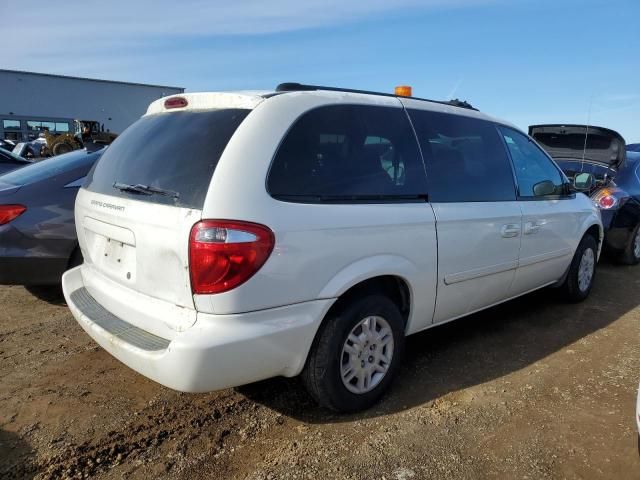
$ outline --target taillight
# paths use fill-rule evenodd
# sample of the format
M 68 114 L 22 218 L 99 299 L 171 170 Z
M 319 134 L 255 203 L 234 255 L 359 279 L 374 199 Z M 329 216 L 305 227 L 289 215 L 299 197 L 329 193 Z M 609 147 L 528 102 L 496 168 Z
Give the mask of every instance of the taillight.
M 617 202 L 616 198 L 610 195 L 604 195 L 599 198 L 598 203 L 599 207 L 603 209 L 609 209 L 613 208 L 616 204 Z
M 10 222 L 27 210 L 25 206 L 17 204 L 10 205 L 0 205 L 0 225 L 6 224 Z
M 191 230 L 189 248 L 189 263 L 192 290 L 194 294 L 212 294 L 226 292 L 240 285 L 248 280 L 262 267 L 272 252 L 275 241 L 273 233 L 267 226 L 247 222 L 218 220 L 204 220 L 194 225 Z
M 598 208 L 605 210 L 609 210 L 618 207 L 623 201 L 629 197 L 628 193 L 621 189 L 616 187 L 611 188 L 605 188 L 596 192 L 593 197 L 593 201 Z

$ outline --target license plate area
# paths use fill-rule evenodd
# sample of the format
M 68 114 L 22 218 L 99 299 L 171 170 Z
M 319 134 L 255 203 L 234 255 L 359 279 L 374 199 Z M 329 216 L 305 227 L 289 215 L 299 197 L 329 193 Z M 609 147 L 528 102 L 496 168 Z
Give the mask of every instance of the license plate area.
M 85 219 L 85 238 L 90 260 L 99 270 L 118 281 L 125 283 L 136 283 L 136 253 L 135 238 L 131 230 L 90 219 Z
M 136 264 L 135 259 L 135 247 L 126 244 L 114 239 L 108 238 L 104 238 L 104 246 L 100 267 L 109 273 L 127 281 L 134 282 L 136 273 L 135 268 Z

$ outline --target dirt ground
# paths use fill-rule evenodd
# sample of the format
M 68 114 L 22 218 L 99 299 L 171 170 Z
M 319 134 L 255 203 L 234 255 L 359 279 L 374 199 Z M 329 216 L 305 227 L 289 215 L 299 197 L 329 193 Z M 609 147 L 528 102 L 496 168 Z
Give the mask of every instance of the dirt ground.
M 428 478 L 640 478 L 640 464 L 634 420 L 635 396 L 640 376 L 640 268 L 614 266 L 601 263 L 591 298 L 580 305 L 567 305 L 545 290 L 485 312 L 411 337 L 400 377 L 382 403 L 364 414 L 337 416 L 315 406 L 296 379 L 275 379 L 232 390 L 200 395 L 181 394 L 159 386 L 128 369 L 94 344 L 75 322 L 56 292 L 0 286 L 0 478 L 131 478 L 228 479 L 332 478 L 406 480 Z

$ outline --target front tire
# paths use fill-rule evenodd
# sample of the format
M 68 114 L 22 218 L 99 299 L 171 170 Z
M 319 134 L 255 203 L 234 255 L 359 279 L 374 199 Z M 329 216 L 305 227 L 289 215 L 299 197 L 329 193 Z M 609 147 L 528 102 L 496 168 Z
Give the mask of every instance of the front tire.
M 388 298 L 382 295 L 370 295 L 355 299 L 335 312 L 329 314 L 317 335 L 312 346 L 306 366 L 302 373 L 302 379 L 312 397 L 322 406 L 338 412 L 354 412 L 368 408 L 378 401 L 389 387 L 397 373 L 404 349 L 404 322 L 398 307 Z
M 619 260 L 622 263 L 628 265 L 635 265 L 640 263 L 640 223 L 633 229 L 628 242 L 623 253 L 620 255 Z
M 563 286 L 564 296 L 571 302 L 580 302 L 587 298 L 591 290 L 593 283 L 597 258 L 597 243 L 593 236 L 589 235 L 585 235 L 581 241 L 575 253 L 571 263 L 567 277 Z

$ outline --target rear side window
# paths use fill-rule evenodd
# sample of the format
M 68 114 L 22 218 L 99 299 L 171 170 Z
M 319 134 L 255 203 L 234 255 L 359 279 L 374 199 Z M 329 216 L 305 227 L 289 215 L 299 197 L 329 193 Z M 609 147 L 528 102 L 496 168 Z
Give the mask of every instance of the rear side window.
M 333 105 L 314 109 L 301 116 L 286 135 L 273 161 L 268 178 L 268 190 L 271 195 L 281 200 L 306 202 L 327 201 L 347 201 L 412 200 L 426 194 L 426 176 L 417 143 L 406 115 L 401 108 L 352 105 Z
M 417 135 L 426 163 L 430 202 L 483 202 L 515 200 L 515 187 L 511 165 L 504 146 L 494 125 L 486 121 L 462 116 L 422 110 L 408 110 Z
M 250 111 L 246 109 L 223 109 L 203 112 L 181 112 L 165 113 L 143 117 L 132 125 L 112 143 L 88 177 L 84 187 L 93 192 L 151 202 L 201 209 L 213 174 L 221 155 L 234 132 Z M 141 193 L 115 188 L 113 184 L 134 186 L 141 185 L 162 190 L 171 194 Z

